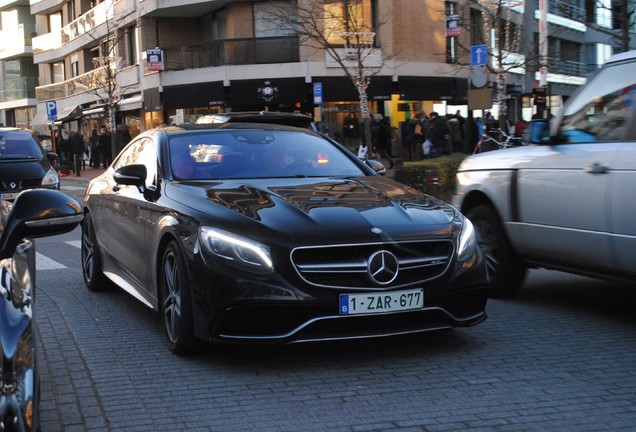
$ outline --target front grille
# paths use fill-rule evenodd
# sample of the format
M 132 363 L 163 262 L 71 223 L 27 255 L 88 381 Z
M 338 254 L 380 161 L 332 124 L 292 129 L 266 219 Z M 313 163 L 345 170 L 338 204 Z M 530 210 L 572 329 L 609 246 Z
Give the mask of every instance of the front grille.
M 17 180 L 13 182 L 16 185 L 13 189 L 11 186 L 12 181 L 4 181 L 0 182 L 0 187 L 3 192 L 11 192 L 20 191 L 26 189 L 37 187 L 41 185 L 41 178 L 36 178 L 34 179 L 27 179 Z
M 378 284 L 374 283 L 367 270 L 369 259 L 373 253 L 384 250 L 393 253 L 399 261 L 399 274 L 390 286 L 396 286 L 423 282 L 442 275 L 449 267 L 454 251 L 454 246 L 452 240 L 432 240 L 428 241 L 393 243 L 378 243 L 354 245 L 334 245 L 311 247 L 304 247 L 293 250 L 291 256 L 292 262 L 300 276 L 309 283 L 317 286 L 351 288 L 379 288 Z

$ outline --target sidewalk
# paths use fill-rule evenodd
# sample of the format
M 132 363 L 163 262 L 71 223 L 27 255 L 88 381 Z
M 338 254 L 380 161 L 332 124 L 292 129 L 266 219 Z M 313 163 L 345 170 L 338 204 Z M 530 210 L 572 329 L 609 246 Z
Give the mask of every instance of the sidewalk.
M 80 176 L 78 176 L 72 172 L 66 175 L 59 173 L 61 185 L 70 181 L 75 182 L 80 181 L 83 183 L 87 183 L 92 179 L 104 173 L 106 169 L 102 168 L 94 168 L 87 165 L 86 168 L 80 171 Z

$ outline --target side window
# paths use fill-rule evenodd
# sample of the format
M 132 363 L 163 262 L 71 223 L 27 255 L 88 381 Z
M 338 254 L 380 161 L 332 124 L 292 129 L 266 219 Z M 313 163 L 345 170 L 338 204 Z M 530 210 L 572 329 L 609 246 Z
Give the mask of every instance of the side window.
M 134 164 L 141 164 L 146 166 L 147 170 L 147 174 L 146 185 L 152 185 L 156 181 L 157 167 L 157 154 L 155 148 L 154 141 L 150 138 L 142 138 L 137 140 L 125 149 L 118 157 L 113 166 L 115 170 L 121 167 Z
M 636 106 L 636 76 L 633 72 L 635 63 L 612 65 L 603 69 L 591 79 L 565 108 L 563 120 L 560 130 L 560 134 L 566 142 L 622 141 L 627 139 L 626 134 Z

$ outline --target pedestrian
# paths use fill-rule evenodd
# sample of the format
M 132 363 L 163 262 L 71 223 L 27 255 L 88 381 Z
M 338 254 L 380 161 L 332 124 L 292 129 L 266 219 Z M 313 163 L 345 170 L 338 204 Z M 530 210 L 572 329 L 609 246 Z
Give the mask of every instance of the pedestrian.
M 354 113 L 350 112 L 345 118 L 343 124 L 343 135 L 344 145 L 353 150 L 358 147 L 360 132 L 359 123 Z
M 427 138 L 431 141 L 433 157 L 444 155 L 448 155 L 452 153 L 452 145 L 450 144 L 449 133 L 449 129 L 445 117 L 441 117 L 437 112 L 434 111 L 430 113 L 430 126 L 428 131 Z
M 464 147 L 463 139 L 463 135 L 461 131 L 462 127 L 461 123 L 457 117 L 453 115 L 449 115 L 447 122 L 449 129 L 449 134 L 452 145 L 452 150 L 457 153 L 463 151 L 463 145 Z
M 131 140 L 131 136 L 128 125 L 124 123 L 122 123 L 116 126 L 116 147 L 117 155 Z
M 106 128 L 102 127 L 100 132 L 99 139 L 99 151 L 102 161 L 103 168 L 108 168 L 112 160 L 111 137 Z
M 72 155 L 71 144 L 69 140 L 69 133 L 64 128 L 60 128 L 57 139 L 57 148 L 60 155 L 60 160 L 62 165 L 70 166 L 72 162 Z
M 76 176 L 80 176 L 80 172 L 82 167 L 84 154 L 86 150 L 85 143 L 83 136 L 77 131 L 72 131 L 69 139 L 72 150 L 73 156 L 73 166 Z
M 91 132 L 91 136 L 89 139 L 89 145 L 90 153 L 89 166 L 96 168 L 99 167 L 100 161 L 100 154 L 98 149 L 99 145 L 99 136 L 96 128 L 93 128 Z
M 375 151 L 381 159 L 386 159 L 389 163 L 389 169 L 393 168 L 394 164 L 391 153 L 391 127 L 381 114 L 378 113 L 374 116 L 372 124 L 372 133 L 373 147 Z

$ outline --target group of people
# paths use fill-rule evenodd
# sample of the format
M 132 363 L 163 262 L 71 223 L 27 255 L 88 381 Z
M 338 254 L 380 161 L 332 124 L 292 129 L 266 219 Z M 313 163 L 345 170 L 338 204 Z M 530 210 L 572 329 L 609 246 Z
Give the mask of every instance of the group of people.
M 450 154 L 454 152 L 468 152 L 466 134 L 466 120 L 458 110 L 455 114 L 441 115 L 433 110 L 428 116 L 423 112 L 419 113 L 412 119 L 406 122 L 403 131 L 404 160 L 417 160 L 428 157 L 436 157 Z
M 98 168 L 101 164 L 106 169 L 112 161 L 113 157 L 111 142 L 111 136 L 107 127 L 103 126 L 98 134 L 97 128 L 93 128 L 90 136 L 87 140 L 80 132 L 74 130 L 70 132 L 63 128 L 57 129 L 55 142 L 61 165 L 69 165 L 76 176 L 80 176 L 80 171 L 86 167 L 86 162 L 88 162 L 90 167 Z M 129 128 L 124 122 L 117 126 L 116 136 L 116 151 L 119 152 L 131 139 Z

